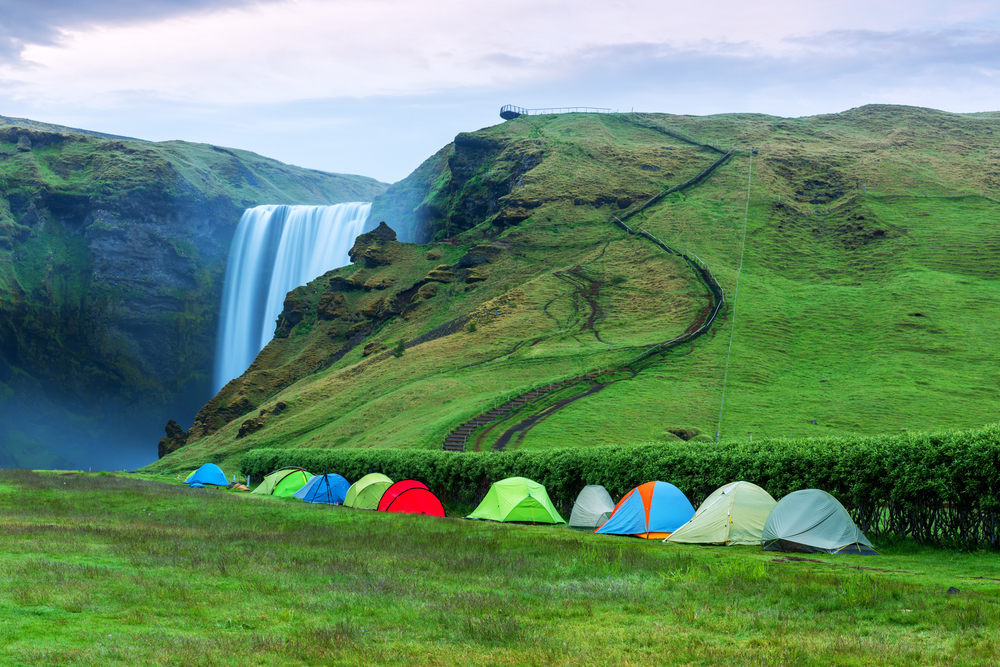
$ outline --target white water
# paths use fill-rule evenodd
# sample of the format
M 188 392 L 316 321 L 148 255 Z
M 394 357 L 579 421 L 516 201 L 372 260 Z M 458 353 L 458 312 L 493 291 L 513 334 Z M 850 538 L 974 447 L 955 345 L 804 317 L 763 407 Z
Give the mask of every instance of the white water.
M 277 316 L 281 313 L 287 292 L 312 280 L 329 270 L 349 264 L 348 252 L 357 236 L 362 232 L 371 207 L 371 203 L 348 203 L 329 206 L 260 206 L 246 210 L 240 221 L 231 247 L 225 279 L 216 354 L 214 383 L 216 392 L 247 369 L 273 336 Z

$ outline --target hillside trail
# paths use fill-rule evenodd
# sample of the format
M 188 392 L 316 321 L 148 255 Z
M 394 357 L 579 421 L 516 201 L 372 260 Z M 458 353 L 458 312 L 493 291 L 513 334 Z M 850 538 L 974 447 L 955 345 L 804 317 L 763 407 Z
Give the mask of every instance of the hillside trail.
M 737 149 L 724 151 L 715 146 L 699 143 L 692 138 L 652 122 L 654 128 L 678 139 L 723 154 L 713 164 L 688 181 L 669 188 L 612 216 L 609 222 L 618 226 L 630 235 L 642 236 L 669 254 L 680 257 L 709 289 L 710 301 L 681 335 L 654 345 L 630 360 L 623 367 L 584 375 L 530 390 L 465 422 L 451 431 L 444 439 L 443 450 L 464 452 L 471 436 L 475 435 L 475 450 L 479 452 L 495 429 L 510 418 L 544 398 L 573 384 L 593 380 L 602 374 L 626 371 L 634 378 L 642 369 L 632 367 L 637 363 L 694 339 L 710 329 L 725 302 L 724 290 L 705 263 L 671 247 L 642 228 L 632 229 L 625 221 L 660 201 L 666 196 L 698 185 L 735 154 Z M 553 274 L 574 288 L 572 296 L 575 318 L 571 315 L 566 326 L 566 331 L 580 318 L 578 302 L 585 303 L 590 312 L 580 330 L 593 332 L 597 340 L 604 343 L 594 326 L 601 314 L 597 301 L 602 282 L 585 275 L 586 269 L 579 265 Z M 493 445 L 492 451 L 502 451 L 514 440 L 518 445 L 533 427 L 580 399 L 594 395 L 620 380 L 609 383 L 598 383 L 578 395 L 564 399 L 536 414 L 527 415 L 507 428 Z M 564 329 L 547 309 L 558 297 L 544 305 L 544 312 L 559 324 L 559 331 Z

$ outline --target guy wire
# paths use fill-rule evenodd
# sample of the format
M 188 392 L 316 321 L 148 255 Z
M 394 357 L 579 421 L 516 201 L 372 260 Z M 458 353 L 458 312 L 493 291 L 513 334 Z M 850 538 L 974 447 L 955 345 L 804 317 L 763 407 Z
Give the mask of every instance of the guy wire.
M 752 171 L 752 159 L 753 153 L 752 146 L 749 154 L 750 158 L 748 172 L 748 184 L 743 232 L 743 239 L 741 245 L 741 253 L 740 260 L 732 302 L 732 325 L 725 370 L 723 390 L 716 436 L 716 443 L 720 440 L 721 426 L 731 353 L 736 317 L 736 306 L 738 295 L 739 280 L 742 269 L 745 249 L 746 233 L 749 209 Z

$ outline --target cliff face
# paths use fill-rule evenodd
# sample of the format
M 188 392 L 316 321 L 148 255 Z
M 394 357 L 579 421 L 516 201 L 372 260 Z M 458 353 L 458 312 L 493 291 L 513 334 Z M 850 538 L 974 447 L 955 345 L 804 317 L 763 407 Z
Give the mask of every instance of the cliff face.
M 385 185 L 368 178 L 324 173 L 291 167 L 250 153 L 181 142 L 154 143 L 0 126 L 0 418 L 0 465 L 46 466 L 63 459 L 80 466 L 129 467 L 149 461 L 155 454 L 147 444 L 168 416 L 192 416 L 209 397 L 218 305 L 229 243 L 244 209 L 261 203 L 320 204 L 371 200 Z
M 384 220 L 400 233 L 401 239 L 421 243 L 448 238 L 472 228 L 486 220 L 502 228 L 530 217 L 530 210 L 542 202 L 526 202 L 510 195 L 522 183 L 524 175 L 542 162 L 545 152 L 542 142 L 536 138 L 516 136 L 494 136 L 481 133 L 461 133 L 448 145 L 429 158 L 407 178 L 391 186 L 373 202 L 371 220 Z

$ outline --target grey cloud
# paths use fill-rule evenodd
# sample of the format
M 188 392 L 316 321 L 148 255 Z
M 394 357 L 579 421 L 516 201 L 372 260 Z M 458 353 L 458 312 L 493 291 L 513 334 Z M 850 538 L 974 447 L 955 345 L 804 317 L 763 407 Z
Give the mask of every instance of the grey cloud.
M 58 35 L 60 29 L 80 28 L 96 24 L 123 23 L 164 18 L 196 12 L 239 6 L 251 5 L 274 0 L 0 0 L 0 60 L 16 60 L 25 44 L 51 44 Z

